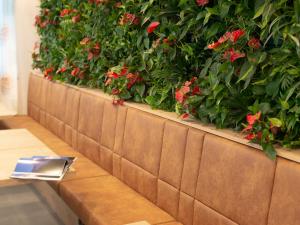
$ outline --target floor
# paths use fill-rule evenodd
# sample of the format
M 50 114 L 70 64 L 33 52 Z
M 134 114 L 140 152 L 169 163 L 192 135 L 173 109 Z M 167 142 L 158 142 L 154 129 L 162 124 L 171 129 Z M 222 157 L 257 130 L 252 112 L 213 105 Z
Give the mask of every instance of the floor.
M 32 224 L 41 225 L 63 225 L 62 221 L 58 217 L 50 208 L 44 200 L 34 188 L 30 185 L 18 185 L 20 186 L 4 187 L 0 188 L 0 196 L 1 200 L 0 207 L 0 224 L 7 225 L 34 225 Z

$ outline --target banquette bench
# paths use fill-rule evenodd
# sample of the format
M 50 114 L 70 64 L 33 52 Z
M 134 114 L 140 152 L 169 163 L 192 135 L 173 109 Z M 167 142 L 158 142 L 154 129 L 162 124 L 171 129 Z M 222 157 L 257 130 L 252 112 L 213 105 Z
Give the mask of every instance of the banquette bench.
M 75 172 L 70 172 L 60 183 L 50 183 L 53 187 L 86 225 L 120 225 L 145 220 L 151 224 L 174 225 L 300 225 L 300 164 L 280 157 L 275 161 L 268 159 L 260 150 L 222 138 L 177 122 L 136 109 L 127 104 L 120 106 L 113 105 L 110 97 L 98 91 L 92 91 L 68 85 L 48 81 L 37 75 L 31 74 L 29 84 L 29 116 L 21 116 L 2 118 L 6 126 L 13 128 L 27 128 L 58 154 L 78 156 L 75 166 Z

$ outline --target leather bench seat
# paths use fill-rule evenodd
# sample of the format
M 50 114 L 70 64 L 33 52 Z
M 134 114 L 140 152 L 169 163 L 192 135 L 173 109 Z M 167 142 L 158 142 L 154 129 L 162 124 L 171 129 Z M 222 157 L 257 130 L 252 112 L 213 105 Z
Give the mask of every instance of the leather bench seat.
M 123 183 L 116 178 L 111 176 L 104 176 L 99 177 L 76 180 L 61 183 L 59 191 L 62 197 L 67 203 L 81 218 L 86 225 L 93 225 L 97 224 L 106 225 L 121 225 L 145 220 L 151 224 L 160 224 L 170 222 L 175 220 L 171 216 L 149 201 Z
M 145 220 L 153 224 L 159 224 L 167 222 L 174 221 L 174 218 L 143 197 L 126 185 L 114 177 L 80 153 L 74 150 L 67 144 L 55 135 L 28 116 L 16 116 L 12 117 L 6 117 L 0 119 L 6 126 L 12 129 L 24 128 L 27 129 L 37 137 L 44 143 L 54 152 L 59 155 L 65 155 L 78 157 L 74 165 L 74 171 L 68 172 L 61 182 L 48 182 L 56 190 L 72 209 L 76 214 L 80 216 L 83 222 L 87 225 L 93 225 L 97 224 L 106 225 L 122 225 L 128 223 Z

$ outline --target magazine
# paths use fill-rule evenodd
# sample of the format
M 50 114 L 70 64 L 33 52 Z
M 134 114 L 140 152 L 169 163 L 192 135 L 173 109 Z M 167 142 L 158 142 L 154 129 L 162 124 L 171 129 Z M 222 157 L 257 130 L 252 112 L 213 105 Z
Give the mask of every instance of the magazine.
M 68 157 L 62 156 L 64 157 L 42 156 L 34 156 L 30 158 L 20 158 L 17 163 L 16 167 L 11 176 L 11 178 L 26 179 L 52 180 L 61 180 L 76 159 L 75 157 Z

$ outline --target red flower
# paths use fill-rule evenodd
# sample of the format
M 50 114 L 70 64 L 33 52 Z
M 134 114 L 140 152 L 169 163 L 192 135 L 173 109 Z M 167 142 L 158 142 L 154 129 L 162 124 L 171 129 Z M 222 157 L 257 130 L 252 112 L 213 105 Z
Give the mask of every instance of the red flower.
M 225 51 L 223 56 L 225 59 L 229 59 L 232 63 L 233 62 L 239 58 L 242 58 L 246 56 L 245 53 L 241 53 L 236 51 L 232 48 L 229 49 Z
M 86 45 L 90 42 L 90 38 L 86 37 L 80 41 L 81 46 L 82 45 Z
M 123 105 L 124 104 L 124 100 L 122 99 L 116 99 L 118 100 L 114 99 L 113 101 L 113 105 Z
M 129 24 L 133 24 L 138 25 L 140 21 L 138 17 L 136 17 L 136 15 L 128 13 L 125 13 L 121 18 L 119 23 L 120 25 Z
M 181 115 L 182 120 L 183 119 L 185 119 L 189 118 L 189 114 L 187 113 L 185 113 Z
M 57 71 L 56 73 L 58 74 L 59 73 L 63 73 L 68 69 L 66 67 L 62 67 L 58 70 Z
M 128 74 L 128 68 L 125 66 L 123 66 L 122 70 L 121 68 L 120 76 L 124 76 Z
M 255 49 L 259 49 L 261 47 L 260 40 L 256 38 L 253 38 L 248 41 L 248 46 Z
M 112 88 L 112 95 L 116 95 L 120 94 L 120 90 L 114 88 L 113 90 Z
M 105 83 L 105 86 L 107 86 L 111 84 L 112 83 L 112 79 L 110 78 L 108 78 Z
M 119 77 L 119 75 L 117 73 L 110 71 L 108 73 L 107 71 L 107 75 L 106 73 L 107 77 L 111 78 L 115 78 L 115 79 Z
M 38 15 L 36 15 L 35 18 L 35 25 L 40 25 L 41 23 L 41 17 Z
M 222 44 L 219 42 L 213 42 L 213 43 L 208 45 L 207 48 L 209 49 L 213 49 L 217 48 Z
M 88 60 L 91 61 L 92 60 L 94 56 L 93 52 L 89 51 L 88 56 Z
M 226 32 L 223 36 L 219 38 L 218 42 L 221 44 L 225 42 L 229 39 L 231 38 L 232 34 L 231 32 Z
M 61 9 L 60 16 L 61 17 L 63 17 L 71 13 L 73 11 L 69 9 L 63 9 L 62 11 Z
M 76 68 L 74 68 L 71 72 L 72 77 L 73 76 L 77 76 L 79 74 L 80 70 L 77 66 Z
M 80 20 L 80 15 L 78 15 L 73 17 L 72 18 L 72 22 L 75 23 L 79 22 Z
M 186 81 L 184 85 L 185 86 L 189 87 L 192 83 L 191 81 Z
M 195 86 L 192 91 L 192 95 L 200 95 L 201 93 L 200 87 L 199 86 Z
M 192 77 L 190 81 L 192 84 L 197 80 L 197 77 Z
M 176 101 L 177 101 L 182 104 L 184 102 L 185 98 L 185 97 L 181 90 L 177 90 L 175 94 L 175 97 Z
M 244 138 L 250 141 L 254 139 L 256 136 L 254 133 L 251 133 L 249 134 Z
M 254 125 L 255 122 L 260 119 L 261 115 L 261 112 L 259 112 L 255 114 L 254 115 L 250 114 L 249 113 L 246 117 L 246 121 L 247 119 L 248 124 L 253 125 Z
M 245 31 L 241 29 L 237 29 L 239 30 L 236 30 L 232 32 L 231 33 L 230 39 L 233 43 L 237 42 L 237 40 L 245 34 Z
M 196 0 L 197 5 L 200 6 L 204 6 L 209 3 L 209 0 Z
M 149 25 L 147 29 L 147 33 L 150 34 L 153 32 L 154 32 L 154 31 L 160 24 L 161 23 L 156 21 L 154 22 L 153 22 Z
M 49 76 L 54 70 L 54 68 L 52 67 L 45 69 L 44 74 L 45 77 Z
M 186 94 L 190 92 L 190 87 L 188 86 L 184 86 L 180 89 L 183 94 Z
M 100 54 L 101 47 L 99 43 L 96 43 L 92 49 L 91 48 L 91 52 L 94 54 L 92 55 L 96 55 L 96 56 Z

